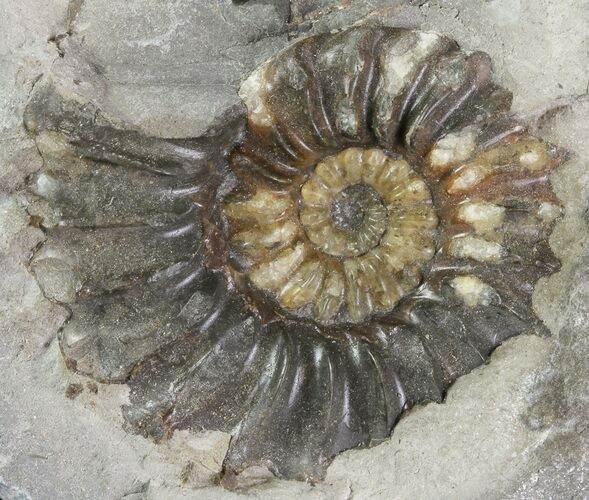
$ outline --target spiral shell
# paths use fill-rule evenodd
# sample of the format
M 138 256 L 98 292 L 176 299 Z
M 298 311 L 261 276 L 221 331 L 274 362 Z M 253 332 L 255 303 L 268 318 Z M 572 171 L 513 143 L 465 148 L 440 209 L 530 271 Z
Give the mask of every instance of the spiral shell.
M 298 309 L 312 303 L 311 317 L 321 322 L 333 320 L 359 322 L 366 319 L 372 312 L 386 312 L 392 310 L 399 300 L 419 284 L 421 264 L 430 261 L 435 251 L 434 233 L 438 222 L 427 185 L 421 177 L 411 170 L 407 162 L 389 157 L 380 149 L 347 148 L 338 155 L 322 159 L 294 197 L 278 192 L 260 190 L 246 201 L 227 203 L 223 214 L 240 228 L 230 238 L 230 245 L 256 262 L 249 275 L 254 286 L 274 293 L 281 306 L 288 309 Z M 345 311 L 340 311 L 345 303 Z
M 493 82 L 490 58 L 482 52 L 466 54 L 451 40 L 433 33 L 376 26 L 359 26 L 336 33 L 313 36 L 297 42 L 262 65 L 243 84 L 239 92 L 247 110 L 247 122 L 233 115 L 203 139 L 169 142 L 120 129 L 49 84 L 37 85 L 25 118 L 45 159 L 44 171 L 31 178 L 31 190 L 54 206 L 58 225 L 46 224 L 47 240 L 30 264 L 46 295 L 68 306 L 73 314 L 58 336 L 67 366 L 100 381 L 129 383 L 131 401 L 124 409 L 127 429 L 161 440 L 177 429 L 222 429 L 235 434 L 224 466 L 235 473 L 251 465 L 264 465 L 285 478 L 320 479 L 331 459 L 343 450 L 385 439 L 404 410 L 425 401 L 441 401 L 449 383 L 484 362 L 496 346 L 513 335 L 545 330 L 532 309 L 531 298 L 535 281 L 559 268 L 546 240 L 561 211 L 548 176 L 566 157 L 561 150 L 531 135 L 509 115 L 511 95 Z

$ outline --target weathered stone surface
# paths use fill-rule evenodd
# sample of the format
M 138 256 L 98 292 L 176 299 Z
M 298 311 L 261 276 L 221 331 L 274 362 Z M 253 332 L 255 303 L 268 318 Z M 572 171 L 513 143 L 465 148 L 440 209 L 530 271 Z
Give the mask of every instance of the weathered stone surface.
M 47 41 L 65 28 L 67 1 L 44 2 L 37 0 L 26 0 L 15 3 L 4 0 L 0 4 L 0 30 L 2 34 L 0 41 L 0 125 L 0 190 L 13 191 L 22 185 L 24 178 L 29 174 L 40 168 L 41 162 L 33 142 L 26 134 L 22 126 L 22 115 L 31 89 L 40 76 L 47 71 L 57 56 L 53 45 Z
M 522 416 L 528 427 L 544 433 L 546 437 L 526 465 L 526 471 L 508 498 L 586 498 L 589 494 L 589 483 L 587 479 L 589 468 L 589 367 L 589 355 L 589 255 L 585 254 L 581 262 L 575 267 L 568 292 L 564 324 L 557 336 L 557 346 L 546 369 L 540 372 L 535 389 L 532 393 L 532 403 Z
M 0 481 L 0 498 L 3 498 L 5 500 L 30 500 L 30 497 L 28 495 L 17 488 L 7 486 Z
M 238 6 L 229 0 L 154 2 L 115 2 L 105 1 L 80 2 L 77 10 L 70 18 L 69 33 L 57 42 L 64 56 L 52 71 L 62 84 L 90 99 L 106 113 L 114 116 L 132 128 L 137 128 L 151 135 L 166 137 L 191 137 L 201 135 L 222 112 L 239 101 L 236 91 L 241 79 L 286 42 L 286 23 L 288 16 L 288 2 L 284 0 L 273 2 L 251 2 Z

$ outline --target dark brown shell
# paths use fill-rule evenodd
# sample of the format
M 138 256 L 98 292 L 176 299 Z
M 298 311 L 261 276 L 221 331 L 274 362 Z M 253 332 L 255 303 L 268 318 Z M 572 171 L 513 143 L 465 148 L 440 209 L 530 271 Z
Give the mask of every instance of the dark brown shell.
M 454 42 L 436 34 L 370 25 L 303 39 L 271 59 L 242 85 L 241 93 L 248 111 L 246 131 L 243 116 L 234 110 L 208 137 L 182 142 L 151 138 L 116 128 L 95 110 L 66 98 L 49 83 L 37 85 L 25 118 L 45 158 L 45 169 L 31 180 L 31 190 L 52 203 L 61 221 L 58 227 L 46 223 L 47 241 L 32 259 L 32 269 L 49 297 L 67 305 L 73 314 L 58 336 L 68 366 L 99 381 L 128 383 L 132 394 L 124 412 L 128 429 L 161 440 L 177 429 L 220 429 L 233 434 L 225 469 L 238 472 L 251 465 L 264 464 L 283 478 L 320 479 L 332 458 L 340 451 L 386 439 L 403 411 L 424 401 L 441 401 L 446 389 L 457 377 L 484 363 L 492 350 L 511 335 L 545 331 L 532 309 L 531 298 L 535 281 L 559 268 L 546 240 L 561 209 L 550 187 L 549 174 L 563 159 L 563 152 L 533 137 L 509 117 L 510 94 L 492 82 L 491 62 L 485 53 L 464 54 Z M 321 160 L 352 147 L 378 147 L 394 157 L 403 157 L 427 184 L 439 222 L 435 236 L 436 253 L 421 270 L 420 282 L 391 309 L 352 324 L 344 320 L 325 324 L 304 312 L 293 313 L 251 282 L 248 267 L 227 243 L 231 231 L 222 209 L 236 196 L 246 200 L 258 191 L 297 193 Z

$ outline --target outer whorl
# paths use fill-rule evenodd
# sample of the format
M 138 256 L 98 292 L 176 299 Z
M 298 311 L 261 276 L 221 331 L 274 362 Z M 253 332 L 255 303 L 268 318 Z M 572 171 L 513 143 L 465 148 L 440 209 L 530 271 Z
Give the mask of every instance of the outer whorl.
M 305 38 L 270 59 L 244 82 L 240 91 L 248 117 L 231 117 L 204 138 L 171 142 L 116 128 L 95 111 L 63 97 L 51 84 L 37 86 L 25 117 L 45 159 L 45 169 L 31 180 L 31 189 L 52 204 L 59 224 L 46 223 L 47 240 L 32 259 L 32 268 L 47 296 L 68 306 L 72 315 L 58 336 L 68 367 L 104 382 L 127 382 L 131 388 L 130 404 L 124 409 L 128 429 L 160 440 L 176 429 L 220 429 L 233 434 L 225 469 L 237 472 L 258 463 L 287 478 L 320 479 L 332 458 L 342 450 L 386 439 L 403 411 L 425 401 L 441 401 L 446 389 L 457 377 L 484 363 L 492 350 L 508 337 L 545 328 L 532 311 L 531 297 L 536 281 L 560 266 L 546 243 L 560 209 L 547 177 L 565 158 L 560 150 L 532 136 L 509 116 L 511 95 L 493 82 L 490 60 L 485 53 L 465 54 L 453 41 L 433 33 L 369 26 Z

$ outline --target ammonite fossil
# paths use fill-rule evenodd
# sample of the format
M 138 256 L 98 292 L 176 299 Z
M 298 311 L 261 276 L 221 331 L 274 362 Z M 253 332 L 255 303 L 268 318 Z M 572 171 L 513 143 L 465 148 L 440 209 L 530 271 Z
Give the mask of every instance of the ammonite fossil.
M 490 59 L 483 52 L 465 53 L 452 41 L 438 34 L 368 25 L 302 39 L 265 63 L 243 83 L 240 92 L 248 114 L 232 109 L 206 137 L 181 141 L 152 138 L 115 126 L 92 105 L 81 101 L 48 80 L 37 85 L 25 119 L 46 162 L 43 170 L 31 179 L 31 189 L 52 208 L 45 211 L 46 240 L 30 264 L 46 295 L 70 308 L 71 316 L 58 335 L 67 366 L 102 382 L 126 382 L 131 388 L 130 403 L 123 408 L 128 430 L 161 440 L 177 429 L 220 429 L 234 434 L 224 468 L 235 473 L 260 463 L 284 478 L 319 479 L 337 452 L 386 439 L 402 412 L 419 403 L 442 400 L 446 388 L 459 376 L 484 363 L 492 349 L 511 336 L 545 329 L 532 310 L 531 298 L 535 281 L 559 268 L 546 240 L 561 210 L 547 176 L 564 158 L 564 152 L 534 137 L 509 114 L 511 94 L 493 82 Z

